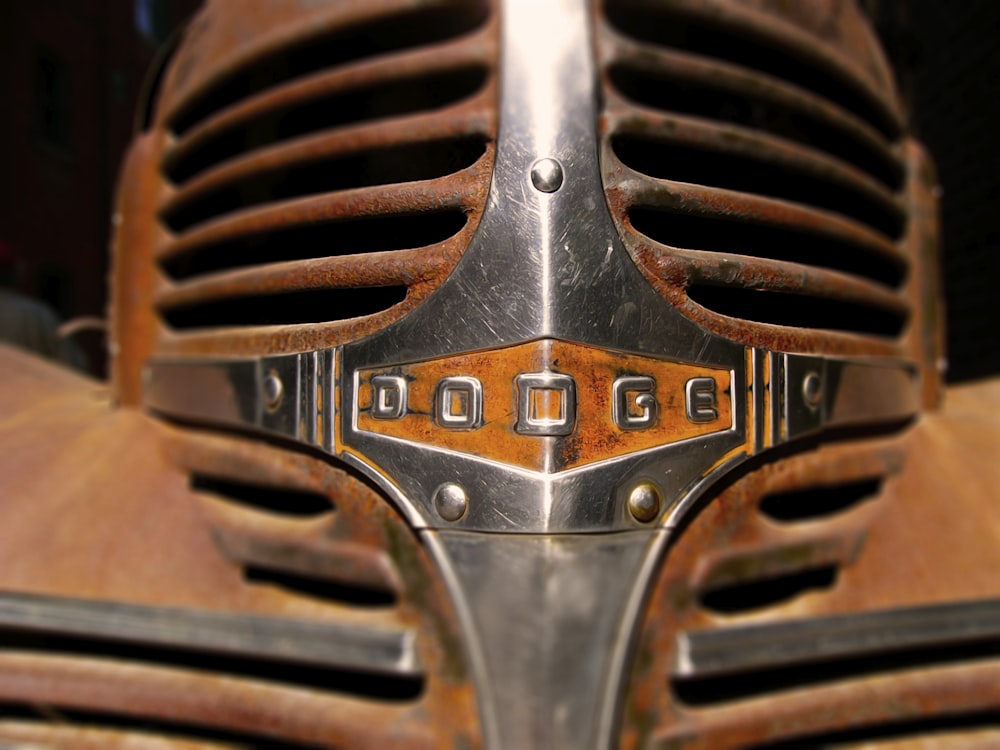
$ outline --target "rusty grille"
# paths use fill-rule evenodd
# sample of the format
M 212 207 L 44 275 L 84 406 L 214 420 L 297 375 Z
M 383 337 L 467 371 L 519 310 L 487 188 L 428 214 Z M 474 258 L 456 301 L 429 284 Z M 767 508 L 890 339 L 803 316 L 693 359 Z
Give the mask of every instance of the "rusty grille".
M 639 637 L 623 713 L 622 748 L 655 747 L 687 748 L 859 746 L 898 741 L 900 748 L 942 744 L 952 736 L 995 741 L 995 710 L 998 647 L 995 640 L 910 650 L 885 650 L 838 659 L 819 659 L 792 666 L 761 662 L 753 668 L 692 675 L 680 671 L 680 633 L 726 633 L 742 627 L 800 623 L 817 614 L 849 615 L 934 594 L 892 569 L 894 552 L 875 551 L 912 511 L 906 436 L 841 442 L 758 468 L 726 488 L 694 519 L 670 551 L 655 580 Z
M 160 352 L 274 352 L 332 345 L 384 325 L 415 306 L 450 272 L 468 243 L 482 209 L 492 167 L 495 126 L 496 17 L 489 3 L 444 1 L 414 3 L 383 0 L 379 2 L 260 7 L 251 12 L 211 5 L 196 19 L 167 74 L 155 117 L 164 135 L 160 166 L 159 237 L 153 254 L 160 274 L 154 301 L 161 325 Z M 238 31 L 245 26 L 255 32 L 242 40 Z
M 926 405 L 936 403 L 934 291 L 926 276 L 933 267 L 935 242 L 933 174 L 918 146 L 907 137 L 890 74 L 864 17 L 852 2 L 782 3 L 752 0 L 608 0 L 597 5 L 597 51 L 602 79 L 601 156 L 608 201 L 627 248 L 650 283 L 684 314 L 714 332 L 749 345 L 833 355 L 911 358 L 920 364 Z M 707 496 L 666 553 L 649 593 L 623 705 L 621 747 L 783 747 L 896 739 L 919 742 L 929 735 L 964 734 L 995 726 L 995 691 L 981 689 L 997 676 L 996 641 L 894 651 L 890 648 L 833 660 L 815 656 L 791 666 L 770 655 L 751 666 L 698 670 L 684 649 L 760 628 L 828 627 L 828 618 L 854 623 L 872 610 L 949 597 L 893 574 L 901 552 L 888 540 L 898 538 L 920 468 L 909 441 L 920 426 L 886 424 L 823 436 L 751 465 Z
M 910 320 L 907 173 L 900 116 L 886 71 L 872 51 L 874 40 L 856 27 L 857 16 L 822 3 L 778 13 L 741 3 L 630 0 L 602 5 L 598 14 L 598 51 L 603 79 L 602 150 L 606 187 L 613 213 L 630 251 L 651 282 L 684 313 L 716 332 L 747 343 L 785 349 L 898 355 L 898 343 Z
M 475 711 L 453 613 L 432 563 L 404 521 L 367 485 L 314 459 L 244 439 L 159 427 L 170 466 L 149 476 L 152 488 L 173 510 L 151 509 L 140 491 L 141 516 L 158 519 L 155 544 L 133 533 L 107 545 L 104 551 L 127 569 L 117 582 L 63 579 L 28 584 L 29 589 L 48 592 L 31 607 L 45 616 L 12 621 L 9 591 L 0 604 L 0 741 L 54 743 L 61 747 L 350 747 L 354 748 L 478 746 Z M 364 639 L 387 633 L 414 654 L 414 664 L 395 666 L 362 649 L 360 658 L 323 657 L 345 629 Z M 275 622 L 278 651 L 240 647 L 241 639 L 273 629 Z M 132 515 L 119 493 L 103 501 L 123 518 Z M 60 613 L 65 606 L 90 608 L 89 621 Z M 160 571 L 157 585 L 141 583 L 150 563 Z M 195 522 L 184 531 L 175 524 L 185 515 Z M 280 656 L 291 645 L 298 656 Z

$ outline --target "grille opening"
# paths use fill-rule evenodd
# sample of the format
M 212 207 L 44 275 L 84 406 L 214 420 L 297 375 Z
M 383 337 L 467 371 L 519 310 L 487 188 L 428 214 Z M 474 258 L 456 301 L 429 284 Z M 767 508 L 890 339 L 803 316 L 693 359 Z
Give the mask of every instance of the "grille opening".
M 759 511 L 772 520 L 784 523 L 791 523 L 824 518 L 844 512 L 873 499 L 881 493 L 883 479 L 878 478 L 826 487 L 816 487 L 766 496 L 759 503 Z
M 760 323 L 792 327 L 839 331 L 895 338 L 901 333 L 907 319 L 904 313 L 852 302 L 762 290 L 704 285 L 690 287 L 687 291 L 689 297 L 699 305 L 724 316 Z
M 303 595 L 311 599 L 363 607 L 390 607 L 396 605 L 398 601 L 396 593 L 388 589 L 365 585 L 356 585 L 344 582 L 297 574 L 249 564 L 243 571 L 246 582 L 273 585 L 293 593 Z
M 715 19 L 690 16 L 670 10 L 605 3 L 604 11 L 609 21 L 623 33 L 641 41 L 724 60 L 766 73 L 824 97 L 861 117 L 890 140 L 899 136 L 899 125 L 878 107 L 860 87 L 821 67 L 821 63 L 782 49 L 773 40 L 751 38 L 753 31 L 723 28 Z M 817 38 L 817 47 L 823 43 Z
M 0 652 L 37 653 L 48 658 L 59 656 L 108 660 L 109 664 L 129 662 L 135 665 L 173 668 L 208 675 L 239 677 L 293 687 L 307 687 L 329 693 L 339 693 L 392 702 L 412 701 L 423 692 L 425 679 L 421 676 L 370 673 L 301 664 L 278 662 L 255 658 L 142 644 L 124 643 L 69 636 L 41 635 L 15 630 L 0 631 Z
M 214 299 L 199 303 L 161 310 L 161 318 L 174 330 L 189 330 L 214 327 L 288 325 L 337 321 L 374 314 L 388 309 L 404 300 L 407 293 L 407 286 L 312 290 L 273 295 L 257 295 L 220 300 Z
M 219 748 L 229 750 L 233 747 L 261 750 L 300 750 L 317 745 L 284 741 L 268 736 L 201 725 L 181 720 L 148 716 L 135 716 L 107 711 L 90 711 L 47 704 L 27 706 L 5 703 L 0 705 L 0 748 L 48 748 L 49 744 L 37 745 L 30 743 L 12 746 L 4 744 L 2 723 L 12 721 L 24 724 L 36 724 L 40 732 L 51 728 L 83 732 L 101 730 L 129 733 L 128 739 L 150 742 L 149 747 L 170 747 L 172 742 L 191 742 L 218 743 Z
M 463 211 L 455 209 L 420 214 L 390 215 L 284 228 L 255 234 L 230 242 L 200 247 L 195 251 L 167 259 L 160 264 L 163 270 L 174 279 L 184 279 L 212 272 L 277 262 L 389 251 L 429 246 L 442 242 L 458 233 L 467 224 L 467 216 Z
M 792 599 L 812 589 L 829 589 L 835 584 L 839 567 L 835 565 L 823 565 L 786 574 L 729 584 L 708 590 L 701 594 L 700 599 L 702 606 L 716 612 L 728 614 L 740 613 L 776 605 Z
M 680 214 L 641 206 L 630 208 L 628 218 L 634 229 L 655 241 L 673 247 L 801 263 L 844 272 L 897 288 L 905 278 L 906 268 L 902 262 L 851 244 L 787 226 L 775 227 L 709 217 Z
M 742 96 L 735 92 L 706 89 L 688 81 L 675 81 L 667 77 L 621 65 L 614 65 L 609 72 L 612 83 L 620 93 L 639 104 L 663 111 L 685 113 L 765 132 L 803 144 L 827 153 L 857 167 L 894 191 L 900 190 L 904 174 L 902 165 L 863 140 L 859 139 L 830 123 L 748 95 Z
M 488 16 L 488 4 L 484 2 L 469 3 L 453 0 L 434 7 L 405 12 L 336 30 L 291 47 L 284 46 L 237 70 L 195 96 L 169 117 L 168 123 L 175 133 L 181 134 L 214 112 L 257 92 L 316 71 L 362 59 L 419 46 L 432 44 L 470 32 L 482 24 Z
M 161 217 L 171 231 L 179 232 L 219 215 L 265 203 L 348 189 L 432 179 L 455 173 L 472 165 L 486 153 L 486 140 L 481 136 L 468 137 L 416 143 L 352 154 L 338 158 L 318 159 L 251 176 L 163 212 Z
M 334 510 L 334 505 L 331 500 L 322 494 L 294 489 L 271 487 L 194 474 L 190 480 L 191 490 L 211 493 L 232 504 L 274 514 L 299 518 L 309 518 L 328 514 Z
M 481 88 L 486 81 L 487 71 L 480 67 L 398 80 L 305 103 L 294 107 L 266 114 L 220 133 L 189 151 L 185 150 L 176 159 L 168 158 L 164 173 L 175 182 L 181 182 L 220 162 L 245 152 L 310 133 L 347 124 L 434 109 L 467 97 Z
M 924 718 L 918 717 L 907 720 L 897 721 L 837 731 L 831 731 L 800 736 L 792 739 L 747 746 L 749 750 L 792 750 L 808 747 L 812 748 L 833 746 L 848 747 L 859 745 L 869 748 L 873 745 L 909 740 L 914 741 L 946 743 L 950 740 L 968 742 L 969 738 L 962 736 L 974 732 L 992 732 L 986 740 L 995 742 L 1000 736 L 993 736 L 993 732 L 1000 733 L 1000 712 L 974 712 L 972 713 Z M 972 744 L 962 744 L 961 747 L 970 748 Z
M 900 237 L 904 228 L 904 217 L 891 211 L 852 189 L 837 184 L 821 176 L 760 159 L 715 152 L 710 147 L 705 149 L 632 135 L 619 135 L 612 138 L 612 146 L 619 159 L 629 167 L 648 176 L 763 195 L 808 205 L 841 214 L 861 222 L 894 240 Z
M 739 674 L 728 674 L 683 679 L 675 677 L 671 681 L 671 686 L 678 699 L 691 706 L 703 706 L 751 697 L 767 693 L 809 687 L 842 680 L 858 679 L 868 676 L 948 664 L 980 662 L 1000 656 L 1000 643 L 991 641 L 956 646 L 921 648 L 856 658 L 839 657 L 831 662 L 818 661 L 791 667 L 754 670 Z

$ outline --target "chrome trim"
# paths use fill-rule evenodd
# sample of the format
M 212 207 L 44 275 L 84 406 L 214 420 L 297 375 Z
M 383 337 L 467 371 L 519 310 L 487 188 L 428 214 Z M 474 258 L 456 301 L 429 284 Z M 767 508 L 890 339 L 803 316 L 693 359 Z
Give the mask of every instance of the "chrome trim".
M 905 608 L 679 633 L 676 638 L 677 647 L 673 675 L 680 678 L 698 678 L 801 665 L 819 662 L 928 648 L 958 646 L 1000 639 L 1000 599 L 943 604 L 914 608 Z
M 518 418 L 514 429 L 520 434 L 546 436 L 563 436 L 571 434 L 576 422 L 576 406 L 575 383 L 572 377 L 549 371 L 537 373 L 523 373 L 518 375 L 515 380 L 518 392 Z M 535 411 L 540 391 L 554 391 L 558 393 L 557 399 L 559 412 L 557 416 L 539 416 Z
M 286 662 L 406 676 L 421 674 L 415 631 L 408 629 L 395 630 L 267 616 L 232 614 L 212 611 L 16 593 L 0 593 L 0 632 L 13 629 L 35 633 L 92 638 L 98 640 L 163 647 L 185 651 L 217 653 L 268 661 Z
M 440 562 L 459 607 L 476 681 L 486 748 L 609 748 L 625 658 L 632 634 L 632 620 L 639 607 L 634 585 L 648 565 L 648 546 L 659 534 L 637 531 L 600 535 L 504 535 L 428 530 L 421 535 Z

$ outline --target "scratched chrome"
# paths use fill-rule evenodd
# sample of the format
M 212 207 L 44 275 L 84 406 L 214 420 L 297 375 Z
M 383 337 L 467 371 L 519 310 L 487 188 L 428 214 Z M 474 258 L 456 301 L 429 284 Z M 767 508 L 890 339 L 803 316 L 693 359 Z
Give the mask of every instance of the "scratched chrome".
M 658 295 L 637 270 L 617 234 L 604 196 L 597 150 L 596 82 L 587 2 L 512 0 L 503 11 L 499 137 L 493 182 L 477 233 L 453 273 L 421 307 L 377 333 L 334 349 L 246 360 L 160 361 L 149 367 L 146 404 L 175 417 L 265 431 L 314 446 L 358 467 L 386 491 L 421 532 L 453 595 L 474 677 L 485 745 L 490 748 L 604 748 L 612 744 L 631 638 L 648 582 L 671 535 L 708 487 L 756 452 L 837 425 L 905 417 L 917 411 L 916 373 L 910 364 L 898 361 L 834 359 L 753 349 L 705 331 Z M 553 424 L 520 439 L 544 441 L 551 454 L 539 467 L 528 469 L 416 441 L 360 429 L 360 372 L 374 373 L 386 387 L 403 387 L 397 367 L 475 352 L 495 352 L 516 344 L 554 340 L 729 373 L 732 422 L 715 432 L 560 471 L 552 454 Z M 663 494 L 658 517 L 639 521 L 627 509 L 634 488 L 651 484 Z M 404 416 L 407 404 L 388 393 L 371 403 L 373 420 Z M 546 159 L 561 166 L 561 180 L 539 180 L 533 169 Z M 523 382 L 569 385 L 547 365 Z M 282 401 L 268 410 L 265 399 L 274 391 L 273 377 L 281 380 Z M 471 400 L 488 397 L 468 377 L 462 381 Z M 511 414 L 520 415 L 515 382 L 510 384 Z M 438 492 L 444 487 L 460 504 L 441 503 Z M 620 408 L 608 419 L 627 422 Z M 475 373 L 447 372 L 461 379 Z
M 986 599 L 915 607 L 875 610 L 857 613 L 683 632 L 676 635 L 677 649 L 672 675 L 683 678 L 738 674 L 759 669 L 773 669 L 846 659 L 856 659 L 894 652 L 978 644 L 984 647 L 1000 638 L 1000 599 Z
M 360 468 L 390 493 L 415 527 L 442 527 L 495 532 L 542 533 L 608 532 L 642 527 L 626 510 L 627 494 L 638 481 L 653 481 L 665 495 L 660 521 L 670 527 L 697 498 L 693 492 L 756 451 L 843 422 L 895 418 L 916 412 L 915 373 L 910 364 L 892 360 L 851 361 L 751 350 L 754 363 L 770 359 L 780 376 L 768 401 L 761 378 L 747 379 L 748 348 L 703 330 L 662 299 L 641 276 L 621 243 L 604 199 L 596 146 L 595 74 L 585 4 L 566 0 L 539 8 L 516 1 L 504 7 L 501 112 L 497 160 L 487 204 L 478 232 L 454 272 L 424 304 L 401 320 L 372 335 L 333 350 L 251 359 L 153 361 L 147 373 L 146 404 L 166 414 L 269 431 L 319 447 Z M 730 371 L 733 420 L 727 429 L 563 471 L 551 471 L 551 460 L 535 472 L 421 442 L 365 432 L 357 427 L 358 372 L 549 339 Z M 447 482 L 459 485 L 469 497 L 469 509 L 458 521 L 443 520 L 434 507 L 434 491 Z M 563 182 L 552 192 L 534 189 L 532 169 L 543 159 L 554 159 L 562 166 Z M 802 378 L 819 373 L 822 382 L 819 405 L 804 403 Z M 265 407 L 276 376 L 284 394 L 278 406 Z
M 309 664 L 390 674 L 418 675 L 421 667 L 416 649 L 415 632 L 404 629 L 377 629 L 340 623 L 322 623 L 301 619 L 156 606 L 19 593 L 0 592 L 0 634 L 10 630 L 40 634 L 97 638 L 101 640 L 167 648 L 196 653 L 221 653 L 270 661 Z

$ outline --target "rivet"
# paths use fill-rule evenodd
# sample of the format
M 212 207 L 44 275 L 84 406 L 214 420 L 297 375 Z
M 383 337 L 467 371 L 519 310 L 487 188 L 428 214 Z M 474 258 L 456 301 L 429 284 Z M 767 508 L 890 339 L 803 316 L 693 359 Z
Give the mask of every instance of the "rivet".
M 556 160 L 552 158 L 544 158 L 538 160 L 532 165 L 530 173 L 532 183 L 537 190 L 547 193 L 552 193 L 559 190 L 563 182 L 563 169 L 560 163 Z
M 804 400 L 809 407 L 814 408 L 819 405 L 822 397 L 822 382 L 820 376 L 815 372 L 810 372 L 804 377 L 802 388 Z
M 655 519 L 659 514 L 662 503 L 662 498 L 659 488 L 651 482 L 643 481 L 636 485 L 629 494 L 627 501 L 627 507 L 634 519 L 642 523 L 647 523 Z
M 440 516 L 447 521 L 456 522 L 465 515 L 468 505 L 468 498 L 463 488 L 453 483 L 446 483 L 436 489 L 433 500 L 435 508 Z
M 274 411 L 280 406 L 283 396 L 283 385 L 281 380 L 276 373 L 270 372 L 265 378 L 263 385 L 263 395 L 266 408 L 270 411 Z

